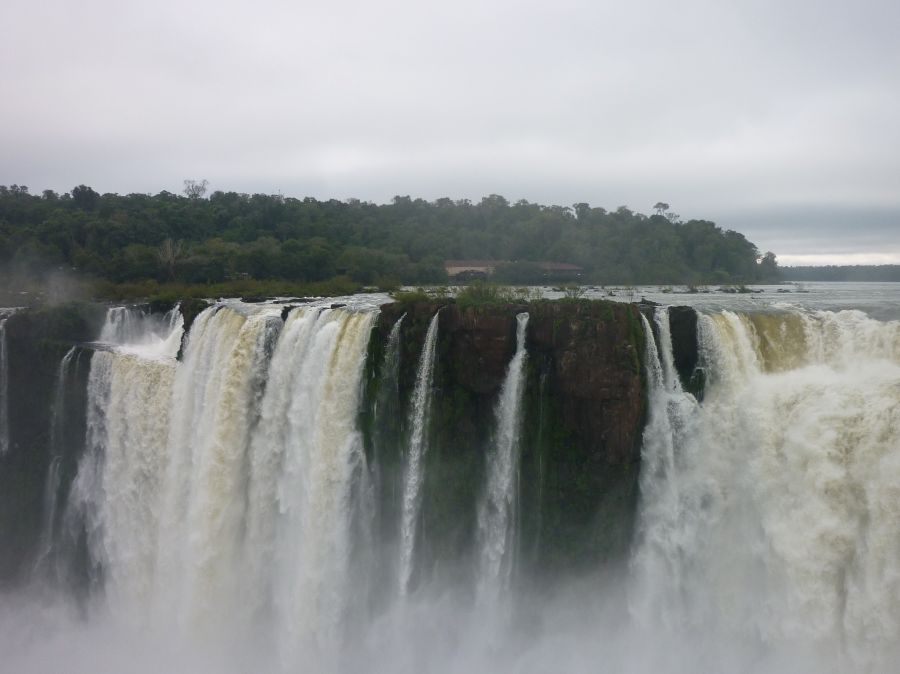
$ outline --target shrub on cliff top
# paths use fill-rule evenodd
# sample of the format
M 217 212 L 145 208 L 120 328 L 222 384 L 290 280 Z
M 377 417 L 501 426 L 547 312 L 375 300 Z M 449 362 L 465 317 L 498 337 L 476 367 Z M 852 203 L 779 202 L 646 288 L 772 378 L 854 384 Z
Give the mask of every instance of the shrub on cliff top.
M 476 282 L 467 286 L 460 291 L 456 298 L 458 304 L 462 307 L 481 306 L 510 303 L 518 300 L 514 289 L 508 286 L 504 286 L 481 282 Z

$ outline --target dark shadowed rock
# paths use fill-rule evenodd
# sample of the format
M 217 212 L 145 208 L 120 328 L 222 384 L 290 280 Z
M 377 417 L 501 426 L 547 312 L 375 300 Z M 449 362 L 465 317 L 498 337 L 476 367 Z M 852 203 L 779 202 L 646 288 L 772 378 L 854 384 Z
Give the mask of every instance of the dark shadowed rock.
M 697 324 L 698 318 L 695 308 L 684 306 L 674 306 L 669 308 L 669 319 L 672 342 L 674 364 L 684 389 L 693 393 L 697 393 L 697 370 L 699 358 L 699 351 L 697 335 Z
M 636 306 L 602 301 L 563 301 L 464 307 L 447 300 L 396 303 L 384 306 L 372 340 L 382 345 L 395 322 L 405 313 L 401 334 L 400 409 L 407 410 L 427 326 L 436 311 L 440 310 L 434 404 L 425 488 L 425 529 L 440 546 L 432 551 L 434 564 L 463 558 L 474 549 L 477 520 L 476 506 L 494 426 L 494 406 L 515 349 L 516 314 L 526 310 L 530 315 L 527 334 L 528 353 L 520 468 L 523 564 L 533 572 L 588 569 L 625 555 L 632 533 L 645 403 L 641 371 L 644 337 Z

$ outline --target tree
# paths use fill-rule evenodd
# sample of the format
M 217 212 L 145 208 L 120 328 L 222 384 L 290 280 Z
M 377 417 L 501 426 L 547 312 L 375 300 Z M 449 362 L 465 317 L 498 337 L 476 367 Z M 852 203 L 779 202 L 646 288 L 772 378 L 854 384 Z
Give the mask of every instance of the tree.
M 84 211 L 93 211 L 101 196 L 91 188 L 84 185 L 80 185 L 72 189 L 71 193 L 74 205 L 78 208 Z
M 585 202 L 581 202 L 573 204 L 573 208 L 575 212 L 577 219 L 581 221 L 585 220 L 590 216 L 591 212 L 591 208 L 589 204 Z
M 773 252 L 769 251 L 757 258 L 758 269 L 760 280 L 779 280 L 781 276 L 776 256 Z
M 662 202 L 657 202 L 653 207 L 657 215 L 664 215 L 669 210 L 670 206 L 668 203 Z
M 201 198 L 205 195 L 209 182 L 205 179 L 200 181 L 185 179 L 183 192 L 189 199 L 197 199 Z
M 160 264 L 166 272 L 169 279 L 174 281 L 176 264 L 183 254 L 183 244 L 181 241 L 175 242 L 170 238 L 166 238 L 159 247 L 157 254 Z

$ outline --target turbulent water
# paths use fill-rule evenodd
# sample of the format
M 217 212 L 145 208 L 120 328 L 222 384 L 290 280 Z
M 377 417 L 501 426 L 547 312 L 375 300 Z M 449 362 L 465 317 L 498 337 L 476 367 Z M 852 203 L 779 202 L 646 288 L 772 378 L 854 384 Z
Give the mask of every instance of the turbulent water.
M 796 311 L 761 314 L 738 314 L 727 311 L 701 316 L 699 329 L 702 357 L 711 379 L 702 406 L 674 385 L 671 370 L 651 355 L 652 415 L 645 433 L 641 538 L 634 557 L 640 591 L 634 593 L 638 616 L 645 622 L 702 634 L 753 652 L 766 652 L 806 671 L 890 671 L 900 652 L 900 342 L 900 322 L 877 322 L 856 311 Z M 665 331 L 660 330 L 663 354 L 667 348 Z
M 83 532 L 90 597 L 74 604 L 14 594 L 0 613 L 1 670 L 28 672 L 64 668 L 70 671 L 432 671 L 801 672 L 893 672 L 900 655 L 900 321 L 877 321 L 860 312 L 778 307 L 755 313 L 713 309 L 699 316 L 700 364 L 707 380 L 702 402 L 683 389 L 675 364 L 668 310 L 661 306 L 644 320 L 648 414 L 643 436 L 638 524 L 630 557 L 622 567 L 556 584 L 552 593 L 514 583 L 518 506 L 518 456 L 528 364 L 528 314 L 518 315 L 515 350 L 496 400 L 483 484 L 471 486 L 480 501 L 471 587 L 415 582 L 416 547 L 423 545 L 423 501 L 431 408 L 444 392 L 435 389 L 439 315 L 433 316 L 415 365 L 415 386 L 402 412 L 401 471 L 394 497 L 379 471 L 381 446 L 367 461 L 360 418 L 376 304 L 251 305 L 227 300 L 199 314 L 182 344 L 183 326 L 177 310 L 161 318 L 132 310 L 112 310 L 88 365 L 85 444 L 69 492 L 60 492 L 58 462 L 48 470 L 44 558 L 63 532 Z M 378 368 L 383 382 L 373 414 L 396 406 L 403 318 L 389 333 Z M 76 348 L 59 365 L 52 436 L 66 436 L 66 397 L 84 352 Z M 388 495 L 398 504 L 378 523 L 372 513 Z

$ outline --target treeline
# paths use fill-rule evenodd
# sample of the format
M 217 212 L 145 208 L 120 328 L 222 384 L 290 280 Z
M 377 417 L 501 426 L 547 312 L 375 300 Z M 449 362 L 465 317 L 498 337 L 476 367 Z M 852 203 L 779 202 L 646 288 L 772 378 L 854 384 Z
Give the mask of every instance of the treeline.
M 782 269 L 784 279 L 792 281 L 805 281 L 812 282 L 816 281 L 849 282 L 900 282 L 900 265 L 865 265 L 843 266 L 825 266 L 783 267 Z
M 25 186 L 0 187 L 0 260 L 26 271 L 62 267 L 119 284 L 151 279 L 160 283 L 206 284 L 249 279 L 277 279 L 301 282 L 318 282 L 340 276 L 365 286 L 445 282 L 444 259 L 477 259 L 566 262 L 584 267 L 583 282 L 618 284 L 663 283 L 742 283 L 776 279 L 779 272 L 774 254 L 762 255 L 744 236 L 704 220 L 681 222 L 664 208 L 649 217 L 623 207 L 610 211 L 580 203 L 572 207 L 548 206 L 491 195 L 478 201 L 441 199 L 431 202 L 399 195 L 383 206 L 367 202 L 286 198 L 280 195 L 244 194 L 217 191 L 205 198 L 204 185 L 186 182 L 185 197 L 164 191 L 158 194 L 100 194 L 84 184 L 63 195 L 48 190 L 33 196 Z M 531 267 L 520 264 L 518 276 Z

